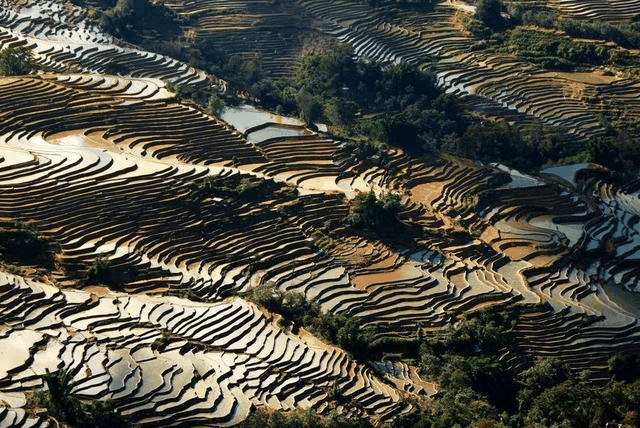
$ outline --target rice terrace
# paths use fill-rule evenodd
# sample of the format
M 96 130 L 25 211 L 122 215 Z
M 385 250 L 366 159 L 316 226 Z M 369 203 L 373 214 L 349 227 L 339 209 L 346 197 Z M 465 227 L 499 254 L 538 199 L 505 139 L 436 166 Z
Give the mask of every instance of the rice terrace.
M 0 427 L 640 427 L 640 1 L 626 0 L 3 0 L 0 7 Z

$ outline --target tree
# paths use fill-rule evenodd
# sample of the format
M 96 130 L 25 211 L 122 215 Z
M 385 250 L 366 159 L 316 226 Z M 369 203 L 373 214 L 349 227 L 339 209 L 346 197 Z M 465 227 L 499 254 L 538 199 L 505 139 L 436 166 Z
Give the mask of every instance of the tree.
M 366 358 L 368 352 L 369 346 L 373 339 L 373 331 L 369 328 L 363 328 L 359 318 L 346 318 L 346 321 L 342 327 L 338 330 L 336 338 L 337 344 L 344 349 L 349 351 L 357 358 Z
M 299 93 L 296 98 L 296 101 L 299 107 L 302 118 L 304 120 L 308 123 L 311 123 L 316 120 L 321 116 L 322 112 L 322 106 L 320 103 L 318 98 L 312 95 L 306 91 L 302 90 Z
M 596 391 L 584 383 L 568 380 L 562 383 L 544 391 L 534 399 L 526 418 L 526 426 L 555 426 L 571 428 L 576 428 L 602 425 L 602 415 L 603 409 Z
M 640 376 L 640 355 L 636 353 L 617 353 L 608 360 L 609 371 L 613 379 L 616 380 L 632 381 Z
M 505 20 L 502 16 L 504 6 L 500 0 L 480 0 L 476 10 L 476 15 L 479 20 L 488 27 L 494 30 L 500 30 L 504 28 L 506 24 Z
M 93 261 L 91 266 L 89 270 L 89 275 L 90 279 L 95 280 L 99 282 L 107 283 L 111 282 L 110 260 L 101 254 L 99 254 Z
M 539 396 L 542 392 L 559 384 L 565 381 L 569 378 L 569 370 L 561 361 L 555 358 L 538 359 L 535 365 L 519 374 L 518 381 L 520 388 L 518 395 L 519 408 L 522 410 L 528 409 L 535 397 Z
M 380 229 L 397 221 L 396 215 L 401 207 L 399 196 L 391 193 L 383 195 L 379 200 L 373 191 L 366 193 L 361 193 L 356 196 L 351 204 L 350 212 L 347 217 L 346 221 L 354 226 L 372 229 Z
M 282 315 L 285 324 L 293 324 L 294 328 L 306 324 L 306 320 L 315 318 L 320 315 L 320 307 L 318 303 L 314 301 L 308 301 L 302 293 L 290 291 L 282 291 L 272 284 L 261 285 L 252 290 L 249 299 L 268 310 Z
M 419 427 L 447 428 L 454 427 L 487 426 L 496 426 L 495 424 L 483 425 L 481 424 L 495 421 L 497 414 L 496 409 L 480 395 L 470 388 L 461 388 L 463 389 L 447 391 L 435 401 L 432 406 L 425 406 L 422 411 L 419 420 L 414 426 Z
M 48 389 L 45 400 L 45 405 L 52 414 L 66 421 L 75 421 L 78 417 L 81 411 L 81 402 L 71 393 L 74 386 L 72 373 L 66 370 L 60 370 L 52 373 L 48 371 L 43 377 Z
M 95 400 L 85 404 L 80 401 L 72 392 L 75 385 L 72 372 L 65 370 L 60 370 L 55 372 L 47 372 L 43 377 L 48 391 L 38 393 L 42 405 L 46 407 L 51 415 L 71 426 L 77 428 L 123 428 L 129 426 L 115 411 L 111 400 Z
M 32 51 L 25 47 L 20 47 L 16 48 L 7 48 L 0 51 L 0 74 L 6 76 L 23 75 L 28 74 L 36 70 L 37 66 L 33 57 Z

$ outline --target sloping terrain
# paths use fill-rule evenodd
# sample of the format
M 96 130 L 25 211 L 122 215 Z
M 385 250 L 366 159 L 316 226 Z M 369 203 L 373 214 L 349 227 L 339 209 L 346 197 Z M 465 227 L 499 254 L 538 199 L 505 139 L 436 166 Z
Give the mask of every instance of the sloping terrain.
M 0 221 L 4 225 L 27 225 L 51 246 L 53 268 L 45 271 L 6 262 L 0 270 L 0 422 L 7 426 L 47 426 L 49 420 L 29 407 L 28 396 L 44 385 L 42 375 L 64 369 L 74 375 L 73 393 L 82 400 L 111 399 L 118 414 L 141 426 L 229 426 L 243 421 L 256 406 L 277 410 L 309 409 L 386 423 L 412 411 L 411 399 L 437 392 L 404 362 L 359 360 L 305 331 L 285 328 L 276 315 L 243 298 L 252 290 L 265 284 L 318 302 L 322 311 L 359 318 L 378 340 L 410 339 L 443 331 L 467 313 L 508 308 L 519 314 L 510 332 L 516 345 L 501 349 L 501 359 L 514 368 L 539 356 L 557 357 L 576 371 L 589 368 L 593 381 L 606 378 L 608 358 L 618 351 L 640 351 L 638 291 L 640 280 L 640 190 L 637 182 L 617 185 L 599 178 L 599 168 L 588 164 L 531 177 L 497 164 L 485 165 L 452 157 L 421 160 L 391 147 L 384 164 L 352 152 L 344 141 L 294 120 L 245 106 L 226 107 L 216 116 L 174 98 L 166 83 L 223 91 L 225 82 L 177 60 L 119 43 L 87 22 L 82 8 L 37 2 L 26 8 L 3 6 L 0 22 L 1 47 L 29 46 L 45 73 L 0 78 Z M 461 5 L 437 4 L 426 21 L 401 10 L 374 13 L 362 2 L 300 1 L 296 5 L 320 23 L 317 30 L 353 45 L 358 55 L 391 61 L 425 64 L 435 58 L 439 84 L 452 94 L 482 98 L 498 112 L 508 108 L 550 126 L 564 126 L 580 137 L 603 134 L 595 106 L 565 93 L 577 76 L 548 73 L 522 61 L 470 49 L 473 40 L 452 24 Z M 179 14 L 198 14 L 198 36 L 224 39 L 233 31 L 250 46 L 258 39 L 271 43 L 261 26 L 288 28 L 285 4 L 271 15 L 268 2 L 212 2 L 166 3 Z M 355 194 L 371 191 L 378 195 L 398 194 L 401 207 L 390 233 L 370 233 L 344 224 Z M 635 80 L 620 79 L 610 84 L 582 82 L 584 92 L 597 91 L 611 100 L 625 102 L 638 88 Z M 283 40 L 283 45 L 255 48 L 275 55 L 265 59 L 286 69 L 296 62 L 300 46 Z M 109 274 L 96 274 L 97 260 L 108 262 Z M 244 54 L 252 51 L 229 38 L 225 40 Z M 211 19 L 228 9 L 228 20 Z M 627 104 L 633 115 L 639 104 Z

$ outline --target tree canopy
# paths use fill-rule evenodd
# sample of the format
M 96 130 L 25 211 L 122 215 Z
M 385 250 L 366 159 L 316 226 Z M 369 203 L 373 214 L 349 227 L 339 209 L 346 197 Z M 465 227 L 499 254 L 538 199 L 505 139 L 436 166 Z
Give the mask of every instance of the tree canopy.
M 0 51 L 0 74 L 5 76 L 24 75 L 29 74 L 37 70 L 37 66 L 33 57 L 32 51 L 25 47 L 19 47 L 15 48 L 12 47 L 6 48 Z

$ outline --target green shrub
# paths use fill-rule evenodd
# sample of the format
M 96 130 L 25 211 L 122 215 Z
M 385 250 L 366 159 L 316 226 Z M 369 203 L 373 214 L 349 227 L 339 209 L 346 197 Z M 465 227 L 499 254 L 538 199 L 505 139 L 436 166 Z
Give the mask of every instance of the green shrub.
M 640 377 L 640 353 L 626 352 L 615 353 L 608 361 L 609 371 L 612 378 L 616 380 L 632 381 L 635 379 Z
M 388 193 L 378 199 L 373 191 L 366 193 L 359 193 L 351 202 L 350 211 L 346 219 L 347 223 L 355 227 L 379 230 L 387 226 L 394 224 L 397 220 L 396 215 L 401 207 L 399 195 Z
M 370 352 L 374 337 L 374 329 L 367 327 L 363 327 L 361 319 L 353 317 L 348 317 L 342 314 L 325 313 L 321 314 L 305 316 L 303 320 L 305 326 L 313 332 L 326 340 L 339 346 L 352 354 L 355 358 L 365 360 L 373 358 Z
M 33 57 L 32 51 L 25 47 L 18 47 L 16 48 L 6 48 L 0 51 L 0 75 L 10 76 L 30 74 L 38 69 L 38 67 Z
M 501 30 L 507 25 L 507 21 L 502 16 L 503 11 L 504 13 L 505 8 L 501 0 L 478 0 L 476 11 L 476 18 L 489 28 L 495 30 Z
M 129 269 L 125 272 L 121 270 L 114 269 L 109 259 L 100 253 L 92 262 L 87 274 L 87 284 L 101 284 L 106 285 L 115 290 L 121 290 L 124 283 L 137 277 L 138 273 L 135 269 Z
M 533 403 L 534 398 L 538 396 L 544 391 L 554 387 L 569 379 L 570 375 L 568 368 L 559 360 L 555 358 L 550 358 L 546 359 L 540 359 L 531 367 L 518 375 L 519 392 L 517 397 L 518 403 L 518 407 L 520 411 L 528 411 Z
M 31 406 L 46 407 L 49 414 L 59 420 L 75 428 L 123 428 L 130 425 L 116 413 L 111 400 L 94 400 L 87 403 L 80 401 L 73 393 L 74 383 L 72 373 L 66 370 L 60 370 L 55 372 L 48 372 L 42 377 L 48 389 L 41 391 L 35 391 L 28 404 Z
M 110 272 L 110 263 L 109 259 L 105 257 L 100 253 L 93 261 L 90 268 L 89 273 L 90 276 L 98 280 L 104 280 L 106 281 L 109 276 Z
M 281 411 L 274 412 L 263 409 L 256 409 L 247 419 L 239 424 L 238 427 L 243 428 L 372 428 L 371 423 L 366 420 L 361 418 L 355 419 L 348 419 L 342 416 L 333 414 L 328 416 L 318 416 L 314 411 L 310 410 L 303 413 L 299 412 L 286 413 Z
M 248 297 L 248 299 L 261 306 L 271 311 L 282 315 L 286 324 L 292 324 L 295 328 L 305 324 L 305 317 L 309 317 L 314 318 L 320 316 L 320 308 L 318 303 L 308 301 L 302 293 L 282 291 L 273 285 L 260 285 L 252 290 Z
M 592 387 L 584 383 L 569 380 L 545 390 L 532 401 L 531 407 L 525 419 L 527 426 L 559 426 L 571 428 L 578 428 L 592 426 L 603 426 L 597 422 L 599 415 L 597 414 L 601 408 L 598 395 Z
M 154 3 L 148 0 L 118 0 L 116 4 L 112 8 L 101 14 L 99 18 L 99 22 L 103 29 L 117 37 L 124 39 L 132 43 L 141 43 L 144 39 L 144 33 L 150 31 L 155 31 L 161 33 L 166 39 L 181 33 L 177 15 L 169 9 L 158 3 Z
M 635 49 L 640 48 L 640 33 L 637 27 L 630 23 L 624 23 L 614 24 L 599 20 L 591 21 L 581 21 L 566 19 L 559 22 L 558 27 L 573 37 L 582 38 L 590 38 L 608 41 L 613 41 L 624 48 Z

